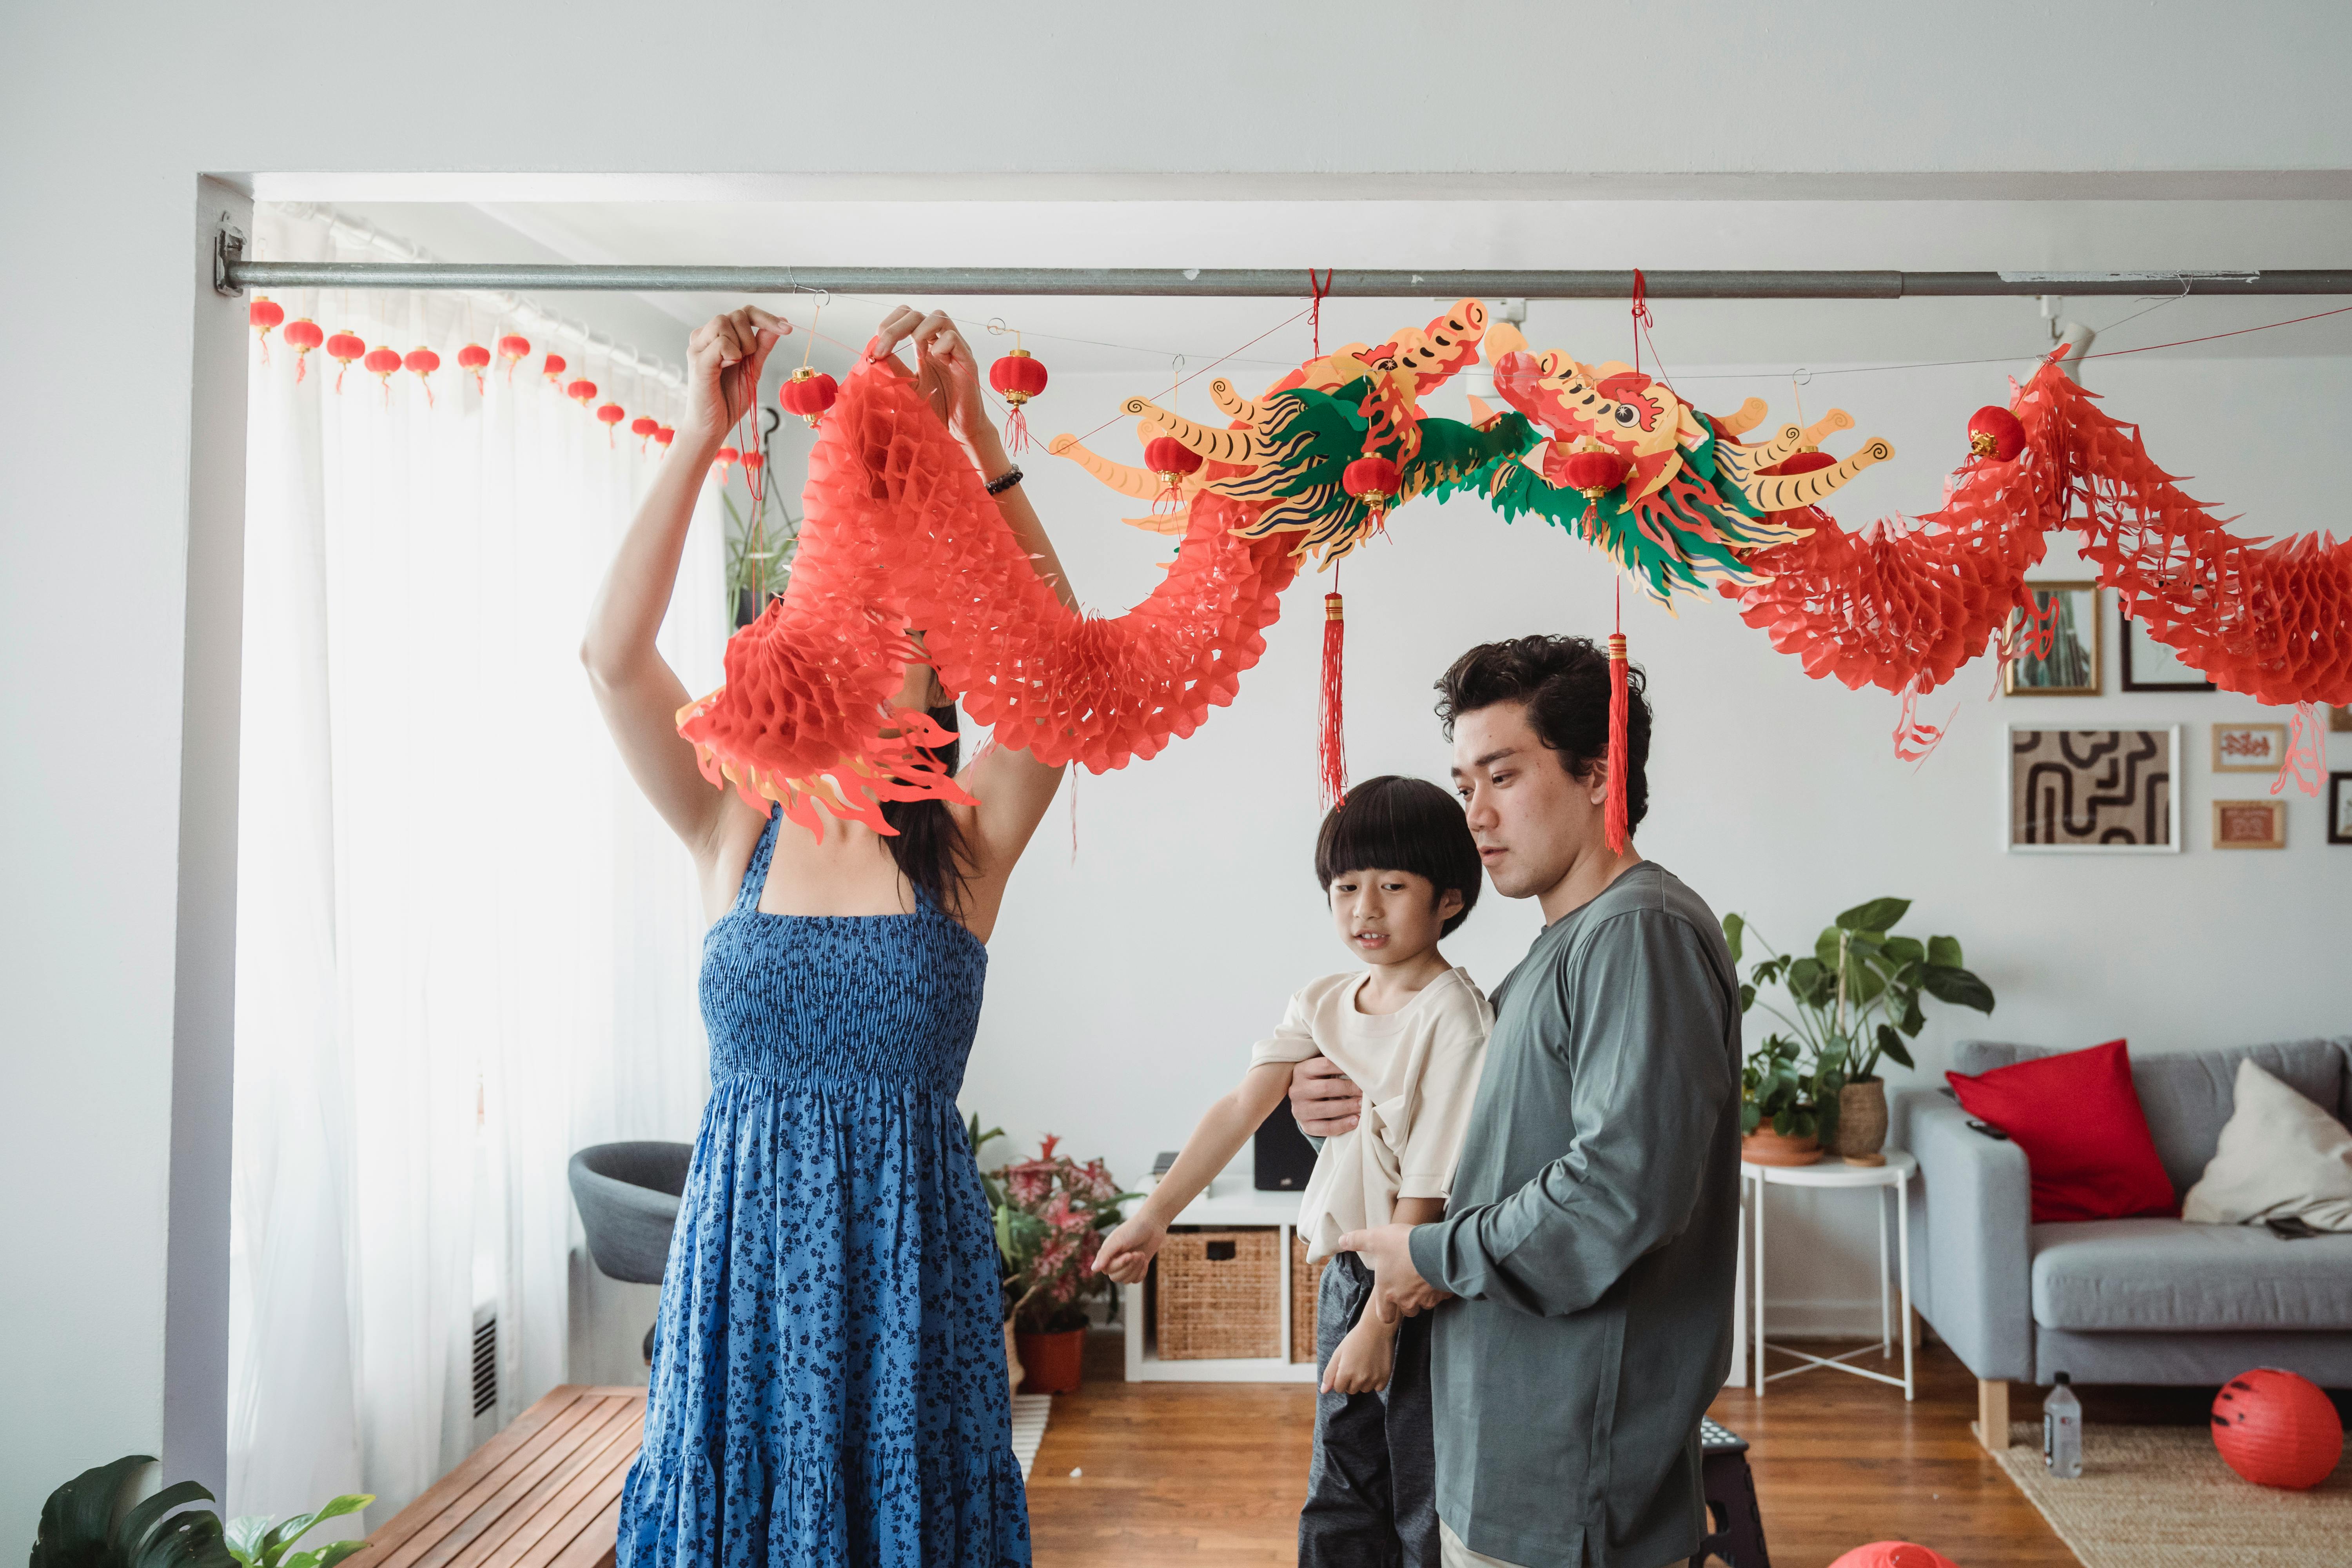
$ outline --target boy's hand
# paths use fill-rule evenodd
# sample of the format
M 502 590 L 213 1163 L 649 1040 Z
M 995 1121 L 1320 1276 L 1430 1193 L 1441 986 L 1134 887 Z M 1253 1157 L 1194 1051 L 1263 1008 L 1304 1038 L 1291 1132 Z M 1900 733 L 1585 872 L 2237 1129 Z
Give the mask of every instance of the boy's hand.
M 1323 1391 L 1351 1394 L 1378 1392 L 1387 1385 L 1392 1372 L 1394 1331 L 1367 1312 L 1339 1344 L 1327 1366 L 1321 1386 Z
M 1108 1235 L 1094 1261 L 1094 1271 L 1121 1285 L 1142 1282 L 1150 1262 L 1166 1240 L 1166 1226 L 1139 1215 L 1123 1223 Z

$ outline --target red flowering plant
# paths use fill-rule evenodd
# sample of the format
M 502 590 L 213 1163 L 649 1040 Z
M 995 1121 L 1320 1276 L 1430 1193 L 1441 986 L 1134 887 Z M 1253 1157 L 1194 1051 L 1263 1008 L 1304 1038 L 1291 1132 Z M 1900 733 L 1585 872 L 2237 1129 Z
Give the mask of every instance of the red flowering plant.
M 1111 1281 L 1093 1274 L 1090 1267 L 1104 1234 L 1122 1222 L 1121 1204 L 1140 1194 L 1122 1191 L 1099 1158 L 1082 1163 L 1055 1152 L 1059 1139 L 1048 1134 L 1036 1156 L 981 1173 L 993 1210 L 994 1229 L 1004 1269 L 1005 1316 L 1020 1332 L 1057 1332 L 1087 1326 L 1086 1300 L 1112 1292 Z M 975 1115 L 967 1128 L 975 1152 L 1002 1131 L 982 1131 Z

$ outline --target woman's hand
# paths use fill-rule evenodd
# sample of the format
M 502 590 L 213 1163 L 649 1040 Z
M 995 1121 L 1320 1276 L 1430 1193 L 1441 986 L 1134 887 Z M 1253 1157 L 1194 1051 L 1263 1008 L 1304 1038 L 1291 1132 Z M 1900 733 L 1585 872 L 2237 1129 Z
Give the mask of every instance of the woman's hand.
M 1166 1226 L 1139 1216 L 1124 1221 L 1107 1237 L 1094 1261 L 1095 1272 L 1122 1285 L 1141 1283 L 1151 1260 L 1166 1240 Z
M 721 436 L 756 405 L 761 374 L 770 352 L 792 329 L 789 322 L 754 305 L 713 317 L 690 336 L 688 343 L 688 410 L 680 432 L 691 440 Z
M 1367 1311 L 1335 1350 L 1326 1368 L 1321 1391 L 1352 1394 L 1379 1392 L 1386 1386 L 1393 1372 L 1394 1331 Z
M 945 312 L 921 313 L 901 305 L 886 317 L 868 346 L 866 357 L 876 361 L 890 356 L 901 342 L 911 342 L 918 358 L 914 376 L 918 389 L 957 438 L 971 446 L 995 439 L 980 390 L 980 379 L 973 355 Z

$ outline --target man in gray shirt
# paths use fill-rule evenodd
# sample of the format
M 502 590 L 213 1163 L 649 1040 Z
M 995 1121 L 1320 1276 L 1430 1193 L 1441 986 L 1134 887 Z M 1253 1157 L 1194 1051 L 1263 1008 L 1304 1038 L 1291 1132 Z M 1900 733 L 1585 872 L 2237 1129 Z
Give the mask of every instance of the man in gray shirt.
M 1654 1568 L 1688 1560 L 1705 1532 L 1698 1422 L 1729 1370 L 1737 1229 L 1740 1024 L 1737 976 L 1717 921 L 1701 899 L 1663 868 L 1606 846 L 1608 657 L 1583 638 L 1529 637 L 1473 648 L 1441 679 L 1438 712 L 1454 743 L 1454 776 L 1496 891 L 1538 900 L 1547 925 L 1494 995 L 1496 1019 L 1445 1218 L 1434 1224 L 1368 1228 L 1340 1239 L 1374 1268 L 1382 1312 L 1435 1310 L 1432 1352 L 1440 1519 L 1445 1563 L 1529 1568 Z M 1355 1087 L 1320 1060 L 1294 1075 L 1294 1110 L 1308 1133 L 1329 1136 L 1354 1125 Z M 1631 825 L 1645 813 L 1649 713 L 1638 671 L 1630 679 L 1626 794 Z

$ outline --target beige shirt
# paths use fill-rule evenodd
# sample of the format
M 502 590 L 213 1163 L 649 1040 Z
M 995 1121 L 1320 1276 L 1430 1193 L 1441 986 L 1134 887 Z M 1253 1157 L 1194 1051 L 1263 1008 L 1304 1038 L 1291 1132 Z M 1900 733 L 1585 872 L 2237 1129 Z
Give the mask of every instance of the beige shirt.
M 1450 1193 L 1495 1014 L 1465 970 L 1457 967 L 1436 978 L 1393 1015 L 1369 1015 L 1356 1010 L 1356 996 L 1370 976 L 1362 972 L 1327 976 L 1312 982 L 1294 995 L 1275 1035 L 1254 1047 L 1251 1066 L 1302 1061 L 1320 1053 L 1340 1067 L 1364 1093 L 1364 1108 L 1357 1128 L 1324 1142 L 1302 1200 L 1299 1231 L 1314 1261 L 1334 1253 L 1339 1237 L 1350 1230 L 1390 1223 L 1399 1197 L 1446 1199 Z

